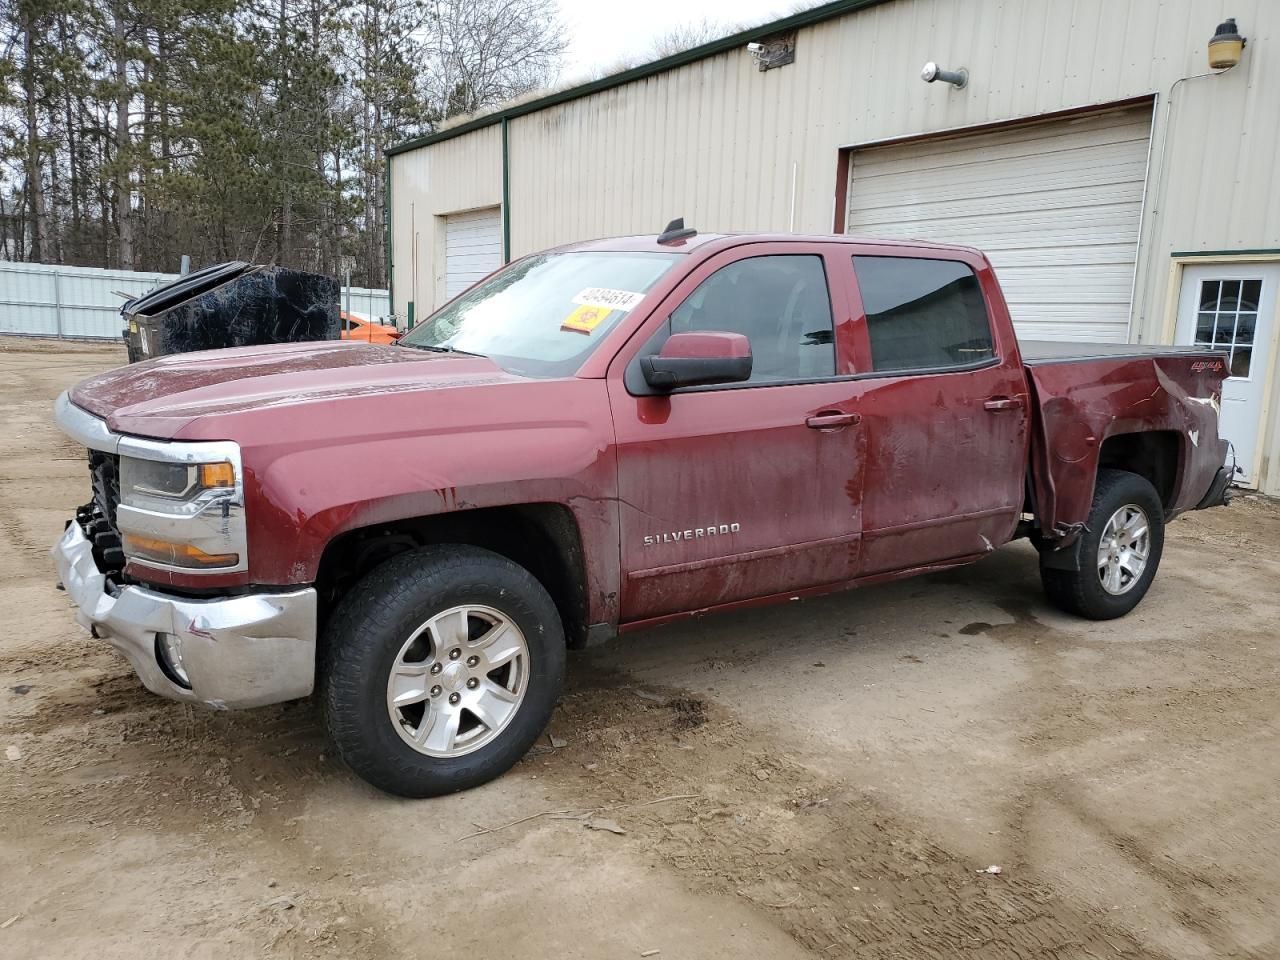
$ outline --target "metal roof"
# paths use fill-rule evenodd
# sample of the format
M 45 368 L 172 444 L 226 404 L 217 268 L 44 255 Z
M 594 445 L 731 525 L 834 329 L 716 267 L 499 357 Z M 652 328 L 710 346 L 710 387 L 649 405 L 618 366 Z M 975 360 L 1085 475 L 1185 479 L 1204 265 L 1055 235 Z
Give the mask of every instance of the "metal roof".
M 670 56 L 522 103 L 508 106 L 441 131 L 417 137 L 388 147 L 385 152 L 388 157 L 454 138 L 508 120 L 636 81 L 720 54 L 779 33 L 818 23 L 889 1 L 885 0 L 836 0 L 783 18 L 753 27 Z

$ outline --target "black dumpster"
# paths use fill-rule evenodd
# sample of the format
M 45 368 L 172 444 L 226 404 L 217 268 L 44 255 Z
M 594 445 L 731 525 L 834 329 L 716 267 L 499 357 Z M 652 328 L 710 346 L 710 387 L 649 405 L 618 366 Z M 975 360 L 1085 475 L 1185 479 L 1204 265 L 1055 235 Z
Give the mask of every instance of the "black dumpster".
M 335 278 L 280 267 L 233 261 L 193 272 L 125 303 L 120 312 L 127 324 L 124 331 L 130 362 L 176 353 L 238 346 L 337 339 L 339 335 L 339 284 Z

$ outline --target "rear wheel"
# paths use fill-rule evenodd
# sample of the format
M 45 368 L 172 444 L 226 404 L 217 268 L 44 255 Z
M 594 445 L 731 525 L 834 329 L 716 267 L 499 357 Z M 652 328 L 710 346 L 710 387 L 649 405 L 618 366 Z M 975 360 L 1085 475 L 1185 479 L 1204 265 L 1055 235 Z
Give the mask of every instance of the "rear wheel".
M 1080 570 L 1055 569 L 1041 561 L 1042 581 L 1050 601 L 1063 610 L 1091 619 L 1102 620 L 1123 616 L 1137 605 L 1148 590 L 1158 568 L 1162 552 L 1164 535 L 1163 506 L 1156 490 L 1145 478 L 1126 471 L 1099 470 L 1091 511 L 1078 548 L 1081 561 Z
M 467 546 L 434 546 L 402 554 L 376 568 L 342 601 L 327 631 L 327 663 L 322 683 L 326 724 L 339 756 L 360 776 L 387 792 L 412 797 L 432 796 L 473 787 L 500 775 L 520 759 L 544 728 L 560 694 L 565 668 L 565 642 L 559 615 L 544 588 L 526 570 L 495 553 Z

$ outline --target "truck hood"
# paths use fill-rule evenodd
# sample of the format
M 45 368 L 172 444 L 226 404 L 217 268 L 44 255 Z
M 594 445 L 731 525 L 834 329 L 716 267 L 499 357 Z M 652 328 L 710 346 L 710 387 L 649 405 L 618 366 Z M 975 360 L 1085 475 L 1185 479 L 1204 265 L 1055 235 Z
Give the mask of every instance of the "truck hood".
M 487 358 L 365 343 L 326 341 L 322 342 L 247 347 L 173 355 L 122 367 L 80 382 L 70 392 L 72 403 L 106 420 L 115 432 L 170 439 L 191 422 L 203 417 L 344 398 L 519 381 Z

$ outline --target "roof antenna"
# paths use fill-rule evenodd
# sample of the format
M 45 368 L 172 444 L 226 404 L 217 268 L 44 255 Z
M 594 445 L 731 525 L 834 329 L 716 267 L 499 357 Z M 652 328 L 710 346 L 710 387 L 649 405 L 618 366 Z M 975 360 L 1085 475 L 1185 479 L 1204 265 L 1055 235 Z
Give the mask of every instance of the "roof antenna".
M 671 221 L 657 239 L 658 244 L 676 244 L 686 239 L 697 235 L 697 231 L 692 228 L 685 228 L 683 216 Z

